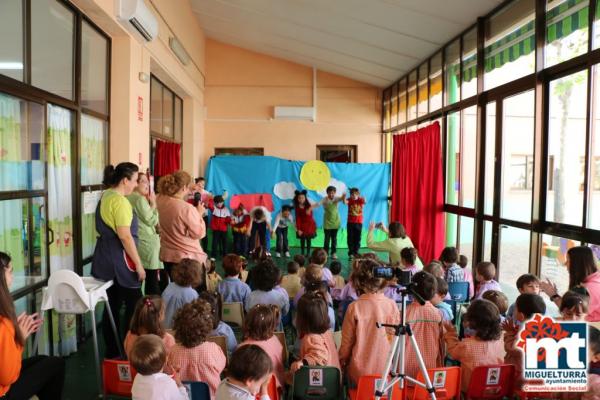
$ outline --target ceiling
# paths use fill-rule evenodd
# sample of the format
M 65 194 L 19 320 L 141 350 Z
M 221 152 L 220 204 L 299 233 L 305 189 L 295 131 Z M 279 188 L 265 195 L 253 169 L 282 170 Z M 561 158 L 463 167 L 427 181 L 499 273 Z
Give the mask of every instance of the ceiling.
M 320 69 L 381 87 L 388 86 L 476 21 L 478 17 L 487 14 L 503 0 L 190 0 L 194 12 L 207 36 L 219 41 Z

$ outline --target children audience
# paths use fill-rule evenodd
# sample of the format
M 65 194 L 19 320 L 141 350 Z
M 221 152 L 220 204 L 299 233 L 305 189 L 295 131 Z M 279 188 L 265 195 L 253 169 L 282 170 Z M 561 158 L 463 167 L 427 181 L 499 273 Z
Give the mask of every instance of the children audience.
M 476 269 L 476 279 L 478 283 L 477 289 L 475 295 L 475 299 L 480 299 L 485 292 L 489 290 L 496 290 L 501 291 L 501 288 L 498 282 L 494 279 L 496 274 L 496 269 L 493 263 L 484 261 L 477 264 Z
M 271 304 L 279 307 L 280 315 L 283 316 L 287 314 L 289 310 L 289 297 L 278 290 L 274 290 L 278 283 L 280 272 L 279 268 L 269 258 L 260 262 L 252 269 L 252 282 L 255 288 L 246 299 L 245 306 L 246 311 L 248 311 L 258 304 L 268 305 Z
M 144 334 L 138 337 L 130 350 L 129 359 L 132 366 L 137 372 L 132 385 L 132 400 L 188 400 L 188 395 L 186 389 L 182 384 L 176 371 L 173 378 L 163 372 L 167 358 L 167 350 L 162 339 L 154 334 Z
M 566 321 L 585 321 L 588 311 L 588 303 L 589 305 L 588 297 L 573 291 L 567 291 L 563 296 L 559 309 L 561 316 L 559 319 Z
M 504 345 L 502 338 L 502 331 L 498 309 L 493 303 L 487 300 L 481 299 L 472 301 L 464 317 L 464 324 L 475 332 L 474 336 L 459 341 L 455 326 L 447 321 L 444 325 L 445 331 L 444 338 L 448 353 L 454 360 L 461 361 L 461 381 L 462 391 L 466 392 L 470 383 L 472 372 L 476 367 L 481 366 L 502 364 L 505 356 Z
M 271 360 L 268 354 L 260 347 L 256 345 L 245 345 L 236 350 L 231 357 L 227 371 L 227 377 L 220 384 L 216 392 L 216 400 L 255 400 L 258 394 L 260 400 L 270 400 L 267 389 L 272 374 L 273 368 Z
M 341 197 L 335 197 L 337 189 L 333 186 L 329 186 L 326 190 L 326 196 L 322 199 L 321 204 L 324 209 L 323 227 L 324 235 L 324 250 L 328 255 L 330 247 L 332 260 L 337 258 L 336 252 L 337 250 L 337 237 L 338 231 L 341 225 L 341 220 L 337 203 L 345 201 L 346 194 L 344 192 Z
M 297 236 L 300 240 L 301 246 L 301 254 L 309 255 L 311 251 L 311 241 L 316 235 L 316 223 L 313 216 L 313 209 L 319 207 L 320 203 L 311 204 L 307 197 L 307 190 L 295 191 L 295 195 L 293 201 L 293 205 L 296 216 L 296 232 Z
M 344 203 L 348 205 L 347 230 L 347 241 L 349 257 L 357 257 L 360 247 L 363 219 L 363 208 L 366 203 L 365 198 L 361 197 L 359 189 L 355 187 L 350 189 L 350 198 L 344 200 Z
M 430 273 L 432 275 L 437 278 L 441 278 L 445 280 L 445 272 L 442 263 L 435 260 L 433 260 L 423 268 L 423 271 Z
M 198 298 L 198 293 L 194 288 L 200 285 L 203 280 L 204 273 L 202 265 L 197 261 L 192 259 L 184 258 L 173 268 L 171 276 L 172 280 L 162 293 L 162 298 L 164 302 L 165 311 L 164 322 L 164 326 L 168 329 L 172 328 L 173 320 L 175 313 L 184 305 L 193 301 Z
M 323 249 L 320 248 L 313 250 L 313 251 L 310 257 L 310 263 L 318 265 L 323 268 L 323 281 L 325 281 L 329 287 L 335 287 L 335 281 L 332 273 L 325 265 L 327 262 L 328 257 L 327 252 Z
M 228 227 L 231 223 L 231 214 L 229 210 L 225 205 L 223 196 L 218 195 L 213 198 L 214 205 L 211 209 L 210 227 L 212 231 L 212 242 L 211 251 L 212 257 L 217 257 L 218 255 L 225 256 L 226 252 L 227 235 Z
M 251 220 L 250 216 L 244 207 L 242 203 L 240 203 L 237 208 L 233 210 L 233 214 L 231 218 L 231 224 L 233 240 L 234 253 L 240 256 L 248 256 L 248 237 L 250 233 L 249 231 Z
M 300 267 L 296 261 L 291 261 L 287 263 L 287 275 L 283 276 L 281 283 L 281 287 L 286 290 L 287 294 L 290 299 L 293 299 L 302 287 L 302 282 L 298 272 Z
M 502 292 L 498 290 L 487 290 L 482 296 L 482 298 L 490 301 L 497 306 L 500 316 L 500 321 L 503 322 L 506 318 L 506 313 L 508 309 L 508 297 Z
M 436 278 L 437 284 L 437 288 L 435 293 L 431 300 L 431 304 L 433 304 L 440 312 L 442 316 L 444 321 L 452 321 L 454 317 L 453 312 L 452 306 L 444 301 L 448 293 L 448 283 L 442 278 L 438 277 Z
M 237 341 L 234 333 L 231 327 L 221 320 L 223 305 L 222 298 L 219 293 L 207 291 L 200 293 L 199 297 L 207 302 L 211 306 L 212 326 L 212 330 L 208 336 L 223 336 L 226 340 L 226 345 L 228 353 L 233 352 L 237 346 Z
M 217 290 L 219 284 L 222 280 L 222 277 L 217 273 L 216 268 L 216 261 L 213 257 L 207 261 L 209 266 L 207 274 L 206 285 L 206 290 L 213 292 Z
M 306 259 L 304 255 L 302 254 L 297 254 L 293 256 L 293 261 L 297 262 L 299 266 L 298 274 L 301 279 L 304 276 L 306 263 Z
M 290 257 L 288 239 L 288 230 L 289 226 L 293 226 L 294 221 L 291 212 L 291 206 L 287 205 L 283 205 L 280 213 L 276 217 L 273 226 L 275 230 L 274 230 L 273 234 L 276 235 L 276 257 L 281 257 L 281 253 L 286 257 Z
M 469 282 L 469 299 L 473 298 L 475 289 L 473 278 L 473 274 L 471 268 L 468 267 L 469 259 L 463 254 L 459 255 L 458 264 L 463 270 L 464 280 Z
M 461 282 L 465 281 L 463 269 L 457 264 L 459 255 L 457 249 L 454 247 L 445 247 L 440 256 L 440 260 L 443 266 L 444 270 L 444 276 L 445 280 L 449 283 L 454 282 Z
M 539 295 L 540 293 L 540 282 L 537 276 L 528 273 L 522 275 L 517 279 L 516 284 L 518 290 L 520 294 L 527 293 Z M 518 322 L 514 314 L 515 307 L 516 303 L 512 303 L 509 308 L 506 315 L 508 319 L 510 319 L 518 325 Z
M 134 344 L 138 337 L 142 335 L 151 334 L 158 336 L 163 340 L 167 353 L 175 343 L 175 340 L 171 334 L 165 331 L 163 323 L 165 313 L 165 309 L 163 301 L 161 297 L 156 295 L 145 296 L 138 300 L 130 324 L 130 328 L 124 340 L 124 349 L 128 358 L 130 358 L 130 354 Z
M 226 357 L 221 348 L 216 344 L 207 340 L 213 328 L 212 306 L 202 298 L 182 306 L 174 317 L 174 326 L 176 343 L 169 352 L 168 359 L 169 372 L 178 372 L 182 381 L 201 381 L 208 384 L 213 399 L 217 388 L 220 382 L 220 375 L 226 366 Z
M 238 302 L 245 303 L 251 292 L 250 287 L 240 279 L 243 263 L 243 259 L 239 255 L 229 254 L 224 257 L 222 262 L 225 275 L 225 279 L 218 283 L 218 291 L 223 298 L 223 302 L 229 303 Z
M 416 265 L 417 256 L 417 252 L 415 248 L 411 247 L 406 247 L 401 250 L 400 254 L 401 258 L 400 262 L 402 270 L 412 272 L 410 273 L 414 275 L 418 271 L 418 267 Z
M 341 275 L 342 268 L 342 264 L 337 260 L 335 260 L 330 263 L 329 268 L 332 274 L 333 280 L 335 284 L 331 290 L 331 295 L 333 299 L 337 299 L 341 293 L 346 283 L 345 279 Z

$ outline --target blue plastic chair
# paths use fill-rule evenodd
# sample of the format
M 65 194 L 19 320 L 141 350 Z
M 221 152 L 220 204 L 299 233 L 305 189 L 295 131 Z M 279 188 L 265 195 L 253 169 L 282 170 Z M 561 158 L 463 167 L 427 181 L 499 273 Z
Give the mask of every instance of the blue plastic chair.
M 469 301 L 469 282 L 449 282 L 448 284 L 449 292 L 451 299 L 456 301 L 459 303 L 464 303 Z
M 210 391 L 207 383 L 203 382 L 194 382 L 186 381 L 181 383 L 187 388 L 191 400 L 211 400 Z

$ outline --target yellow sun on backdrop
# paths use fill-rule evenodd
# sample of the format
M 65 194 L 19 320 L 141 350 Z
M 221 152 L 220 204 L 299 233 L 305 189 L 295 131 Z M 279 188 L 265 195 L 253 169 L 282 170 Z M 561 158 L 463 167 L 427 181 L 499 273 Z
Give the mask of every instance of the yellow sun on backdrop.
M 318 191 L 326 188 L 331 178 L 331 172 L 324 162 L 316 160 L 312 160 L 305 163 L 301 169 L 300 178 L 301 183 L 309 190 Z

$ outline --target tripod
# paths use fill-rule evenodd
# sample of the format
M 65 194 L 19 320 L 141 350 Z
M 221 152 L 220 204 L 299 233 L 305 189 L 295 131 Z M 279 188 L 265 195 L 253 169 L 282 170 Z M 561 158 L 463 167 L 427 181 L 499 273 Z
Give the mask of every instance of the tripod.
M 405 386 L 405 380 L 425 388 L 430 394 L 432 400 L 436 400 L 435 391 L 430 379 L 422 356 L 409 324 L 405 322 L 405 316 L 407 303 L 406 297 L 409 292 L 421 305 L 426 303 L 414 290 L 411 283 L 404 289 L 398 289 L 401 294 L 402 301 L 401 322 L 397 325 L 376 323 L 377 328 L 393 328 L 395 333 L 391 348 L 387 358 L 385 369 L 375 391 L 375 400 L 378 400 L 390 390 L 389 400 L 391 400 L 391 389 L 398 381 L 402 390 Z M 405 374 L 405 349 L 406 343 L 405 336 L 409 336 L 408 337 L 417 357 L 420 370 L 424 378 L 425 383 L 420 382 L 413 378 Z M 386 384 L 387 379 L 389 375 L 393 376 L 390 382 Z

